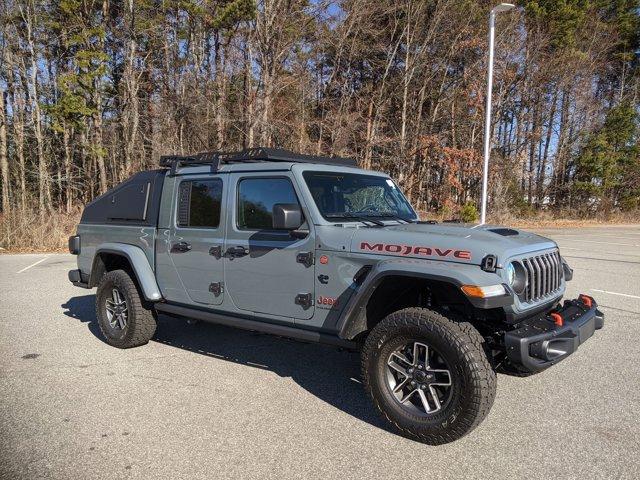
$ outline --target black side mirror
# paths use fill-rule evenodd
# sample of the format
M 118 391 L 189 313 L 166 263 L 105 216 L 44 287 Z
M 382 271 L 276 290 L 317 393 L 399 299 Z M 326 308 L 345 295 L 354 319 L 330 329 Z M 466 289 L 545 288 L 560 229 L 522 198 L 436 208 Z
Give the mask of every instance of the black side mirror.
M 286 230 L 291 231 L 299 229 L 303 222 L 303 215 L 300 206 L 297 204 L 285 204 L 281 203 L 273 205 L 272 218 L 272 223 L 273 229 L 280 230 Z

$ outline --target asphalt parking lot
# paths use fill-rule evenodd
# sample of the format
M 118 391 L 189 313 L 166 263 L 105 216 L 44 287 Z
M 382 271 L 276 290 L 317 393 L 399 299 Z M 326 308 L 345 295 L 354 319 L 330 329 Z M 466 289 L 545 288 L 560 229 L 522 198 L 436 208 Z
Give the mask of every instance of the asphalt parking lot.
M 145 347 L 128 350 L 114 349 L 102 341 L 94 315 L 94 292 L 70 286 L 66 274 L 76 263 L 71 255 L 0 255 L 0 478 L 261 478 L 640 478 L 640 252 L 640 226 L 606 227 L 539 231 L 556 240 L 575 273 L 566 293 L 573 297 L 582 292 L 595 296 L 606 316 L 605 327 L 566 361 L 534 377 L 518 378 L 500 375 L 495 405 L 485 422 L 467 437 L 450 445 L 431 447 L 394 435 L 375 414 L 360 385 L 358 354 L 206 324 L 188 325 L 184 321 L 161 317 L 156 337 Z

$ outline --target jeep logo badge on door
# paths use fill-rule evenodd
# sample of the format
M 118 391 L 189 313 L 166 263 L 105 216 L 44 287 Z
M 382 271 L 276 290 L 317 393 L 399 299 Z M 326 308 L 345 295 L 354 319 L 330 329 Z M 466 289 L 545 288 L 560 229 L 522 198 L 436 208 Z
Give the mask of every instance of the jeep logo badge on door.
M 336 298 L 329 297 L 323 296 L 319 296 L 317 300 L 317 303 L 319 307 L 324 308 L 329 308 L 338 307 L 338 299 Z

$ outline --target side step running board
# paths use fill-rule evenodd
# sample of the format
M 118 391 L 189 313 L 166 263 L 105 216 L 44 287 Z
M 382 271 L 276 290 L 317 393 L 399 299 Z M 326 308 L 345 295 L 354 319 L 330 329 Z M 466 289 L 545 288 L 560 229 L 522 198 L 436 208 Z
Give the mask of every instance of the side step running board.
M 231 316 L 220 313 L 191 308 L 183 306 L 166 303 L 156 303 L 155 306 L 156 311 L 176 316 L 195 319 L 217 324 L 249 330 L 310 342 L 336 346 L 353 350 L 357 349 L 356 342 L 342 339 L 335 335 L 312 331 L 255 320 L 239 316 Z

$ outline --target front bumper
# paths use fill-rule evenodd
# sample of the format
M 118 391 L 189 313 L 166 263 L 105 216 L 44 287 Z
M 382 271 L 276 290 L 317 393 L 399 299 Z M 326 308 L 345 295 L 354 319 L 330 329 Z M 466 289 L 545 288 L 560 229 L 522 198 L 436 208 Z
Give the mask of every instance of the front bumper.
M 596 302 L 590 297 L 581 295 L 578 300 L 565 300 L 563 307 L 527 319 L 518 324 L 516 329 L 505 333 L 504 341 L 508 359 L 521 370 L 528 372 L 539 372 L 564 359 L 577 350 L 579 346 L 591 337 L 595 330 L 603 328 L 604 321 L 604 314 L 598 310 Z

